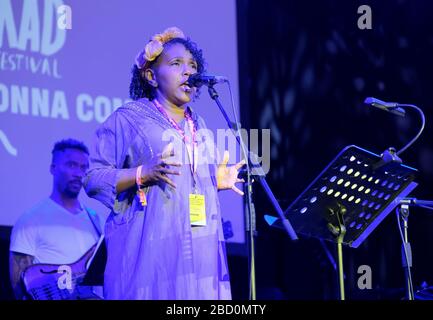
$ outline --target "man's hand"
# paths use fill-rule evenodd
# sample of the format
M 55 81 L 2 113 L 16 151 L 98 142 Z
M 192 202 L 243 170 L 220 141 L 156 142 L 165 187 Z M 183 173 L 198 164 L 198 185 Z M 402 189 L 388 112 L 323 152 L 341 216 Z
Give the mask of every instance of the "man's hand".
M 33 264 L 34 258 L 33 256 L 28 255 L 21 253 L 11 251 L 9 257 L 10 279 L 12 288 L 14 292 L 15 298 L 18 300 L 22 300 L 25 294 L 22 290 L 21 283 L 21 275 L 24 270 L 29 266 Z

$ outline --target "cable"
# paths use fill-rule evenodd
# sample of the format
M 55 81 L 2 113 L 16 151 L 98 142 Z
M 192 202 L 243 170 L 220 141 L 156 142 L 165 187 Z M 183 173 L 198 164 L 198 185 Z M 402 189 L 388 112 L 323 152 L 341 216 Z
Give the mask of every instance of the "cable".
M 424 129 L 425 125 L 425 117 L 423 111 L 418 107 L 414 105 L 408 104 L 398 104 L 399 107 L 407 107 L 416 109 L 420 114 L 421 115 L 422 125 L 417 135 L 408 143 L 401 149 L 396 153 L 397 156 L 401 154 L 403 152 L 415 142 L 419 137 Z
M 232 111 L 235 121 L 235 131 L 239 138 L 241 150 L 246 161 L 247 179 L 247 204 L 249 209 L 250 215 L 248 219 L 248 225 L 249 235 L 248 240 L 249 260 L 249 297 L 252 301 L 256 299 L 255 269 L 254 246 L 254 234 L 255 230 L 254 219 L 255 215 L 254 208 L 252 204 L 251 193 L 250 189 L 252 184 L 251 173 L 250 169 L 249 156 L 245 147 L 242 137 L 235 107 L 234 99 L 232 93 L 230 81 L 227 81 L 227 84 L 229 91 L 231 103 Z
M 235 108 L 234 100 L 231 88 L 231 85 L 229 81 L 227 81 L 231 102 L 232 110 L 234 116 L 236 127 L 236 132 L 238 135 L 240 140 L 241 138 L 242 140 L 242 136 L 240 132 L 239 124 Z M 242 152 L 246 160 L 250 159 L 248 157 L 248 156 L 244 143 L 240 143 L 241 149 L 242 147 Z M 246 161 L 246 164 L 248 172 L 250 172 L 249 169 L 250 166 L 249 161 Z

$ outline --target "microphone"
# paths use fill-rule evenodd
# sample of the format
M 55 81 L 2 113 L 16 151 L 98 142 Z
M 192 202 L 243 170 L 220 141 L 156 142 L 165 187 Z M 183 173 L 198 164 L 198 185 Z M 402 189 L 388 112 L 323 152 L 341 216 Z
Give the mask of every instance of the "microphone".
M 412 198 L 408 197 L 399 199 L 399 204 L 405 204 L 414 206 L 427 207 L 433 208 L 433 201 L 427 200 L 420 200 L 416 198 Z
M 399 103 L 395 102 L 385 102 L 381 100 L 377 99 L 373 97 L 367 97 L 364 102 L 365 104 L 370 105 L 388 112 L 404 117 L 406 113 L 404 109 L 401 108 Z
M 213 86 L 214 84 L 228 82 L 228 78 L 221 76 L 203 74 L 199 73 L 195 73 L 188 77 L 187 84 L 191 87 L 200 87 L 203 85 L 209 86 Z

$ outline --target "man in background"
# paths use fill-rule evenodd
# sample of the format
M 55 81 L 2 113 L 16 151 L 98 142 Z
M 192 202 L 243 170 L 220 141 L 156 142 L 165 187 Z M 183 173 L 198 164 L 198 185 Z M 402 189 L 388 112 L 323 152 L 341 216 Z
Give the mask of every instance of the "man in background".
M 83 206 L 78 199 L 89 164 L 89 150 L 83 143 L 73 139 L 67 139 L 55 143 L 52 153 L 52 159 L 50 170 L 53 177 L 53 185 L 51 195 L 36 205 L 20 217 L 13 228 L 11 238 L 9 263 L 10 267 L 10 278 L 16 299 L 23 299 L 25 295 L 20 280 L 22 272 L 31 265 L 37 263 L 60 265 L 67 265 L 77 261 L 96 244 L 101 235 L 103 228 L 103 221 L 95 212 Z

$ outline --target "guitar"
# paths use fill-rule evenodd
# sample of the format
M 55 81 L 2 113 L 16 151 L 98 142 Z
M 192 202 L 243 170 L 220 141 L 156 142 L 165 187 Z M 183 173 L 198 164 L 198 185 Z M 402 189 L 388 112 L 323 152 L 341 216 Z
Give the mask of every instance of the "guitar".
M 60 265 L 48 264 L 34 264 L 25 269 L 21 275 L 21 282 L 28 298 L 32 300 L 100 300 L 100 297 L 93 293 L 93 286 L 80 286 L 85 276 L 87 271 L 86 267 L 87 263 L 96 250 L 97 244 L 92 247 L 78 260 L 71 264 Z

